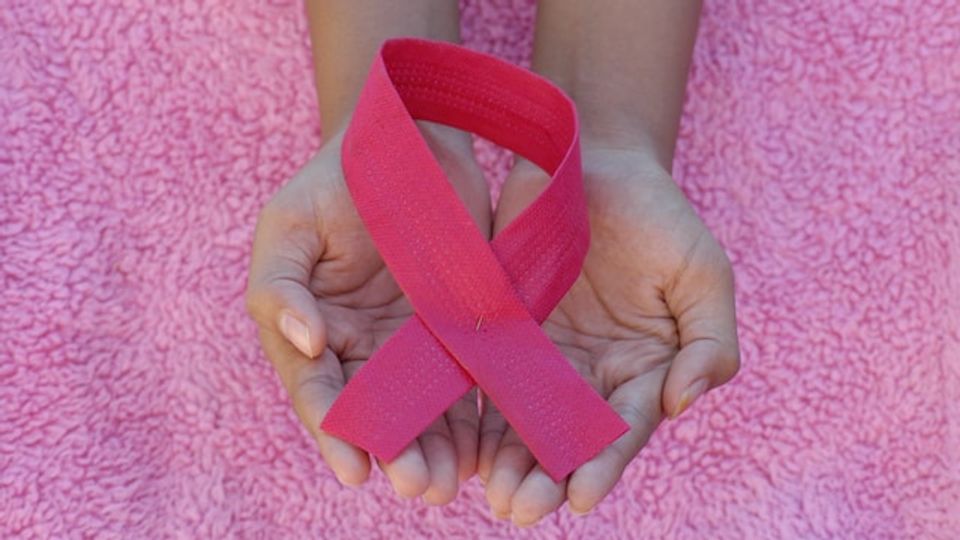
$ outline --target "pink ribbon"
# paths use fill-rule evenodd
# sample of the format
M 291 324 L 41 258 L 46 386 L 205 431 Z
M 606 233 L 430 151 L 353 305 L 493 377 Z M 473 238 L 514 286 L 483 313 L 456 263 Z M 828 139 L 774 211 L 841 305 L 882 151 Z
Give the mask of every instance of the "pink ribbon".
M 451 45 L 412 39 L 386 41 L 374 63 L 341 148 L 345 179 L 358 211 L 384 261 L 416 312 L 351 379 L 322 422 L 321 428 L 389 462 L 475 383 L 496 405 L 545 470 L 557 482 L 625 432 L 629 427 L 577 372 L 539 327 L 579 275 L 589 243 L 588 219 L 580 164 L 578 126 L 573 102 L 545 79 L 489 56 Z M 531 160 L 553 176 L 550 184 L 533 203 L 489 243 L 478 230 L 420 134 L 414 118 L 438 122 L 478 134 Z

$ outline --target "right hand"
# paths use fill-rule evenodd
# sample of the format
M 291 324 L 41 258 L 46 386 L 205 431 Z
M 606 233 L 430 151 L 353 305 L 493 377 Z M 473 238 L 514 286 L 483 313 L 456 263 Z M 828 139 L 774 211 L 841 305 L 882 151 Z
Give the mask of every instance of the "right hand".
M 257 323 L 262 347 L 280 376 L 298 416 L 317 443 L 322 456 L 342 484 L 359 485 L 369 477 L 370 463 L 367 452 L 320 430 L 321 421 L 350 377 L 413 313 L 412 308 L 386 268 L 354 207 L 343 177 L 340 159 L 342 132 L 330 137 L 315 157 L 269 201 L 260 214 L 256 228 L 246 299 L 248 310 Z M 390 463 L 379 463 L 399 495 L 409 497 L 422 496 L 430 504 L 445 504 L 455 498 L 460 484 L 476 471 L 479 423 L 475 391 L 471 391 L 456 403 Z M 419 128 L 481 231 L 489 238 L 491 218 L 488 188 L 473 155 L 469 136 L 451 128 L 423 122 Z

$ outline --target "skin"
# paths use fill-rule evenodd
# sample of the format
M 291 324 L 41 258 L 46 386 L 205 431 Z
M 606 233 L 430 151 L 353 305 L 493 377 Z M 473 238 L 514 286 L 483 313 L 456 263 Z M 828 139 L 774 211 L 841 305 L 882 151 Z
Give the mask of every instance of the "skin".
M 667 411 L 680 413 L 682 394 L 695 381 L 706 377 L 708 387 L 723 383 L 735 373 L 738 364 L 732 296 L 732 274 L 724 252 L 708 232 L 669 175 L 646 154 L 621 149 L 585 148 L 585 178 L 591 217 L 591 246 L 580 277 L 542 327 L 576 368 L 628 423 L 631 430 L 561 483 L 554 483 L 536 463 L 529 451 L 491 403 L 484 403 L 479 470 L 494 515 L 522 526 L 533 524 L 568 500 L 571 511 L 588 513 L 612 490 L 630 461 L 637 455 Z M 525 162 L 515 168 L 497 214 L 497 228 L 520 212 L 547 179 L 545 174 Z
M 378 255 L 355 210 L 344 182 L 339 158 L 341 139 L 373 58 L 383 39 L 403 35 L 450 41 L 458 41 L 459 15 L 456 1 L 410 0 L 401 3 L 378 0 L 317 0 L 306 3 L 314 54 L 316 81 L 325 143 L 316 156 L 268 202 L 260 214 L 255 234 L 247 293 L 247 309 L 258 324 L 261 343 L 267 357 L 272 361 L 304 426 L 316 441 L 322 456 L 342 483 L 358 486 L 369 477 L 371 463 L 366 451 L 322 432 L 318 426 L 349 377 L 413 312 Z M 475 473 L 478 443 L 476 395 L 470 392 L 390 463 L 378 463 L 401 497 L 423 497 L 428 503 L 443 504 L 455 498 L 459 484 Z M 474 159 L 469 134 L 421 121 L 421 131 L 479 227 L 488 237 L 491 226 L 489 190 Z
M 573 0 L 544 0 L 539 3 L 533 68 L 565 89 L 576 101 L 581 121 L 585 181 L 591 216 L 591 246 L 581 276 L 543 327 L 580 372 L 631 426 L 630 431 L 563 481 L 555 484 L 536 464 L 528 450 L 492 404 L 484 402 L 478 470 L 494 515 L 522 526 L 532 525 L 567 501 L 572 512 L 588 513 L 607 495 L 665 415 L 677 416 L 704 392 L 729 380 L 739 368 L 732 269 L 726 256 L 670 176 L 687 75 L 700 11 L 699 2 L 610 0 L 602 8 Z M 508 177 L 495 217 L 495 231 L 503 228 L 537 195 L 547 181 L 545 174 L 521 159 Z
M 592 225 L 591 247 L 581 276 L 543 327 L 571 362 L 630 425 L 630 431 L 559 484 L 550 481 L 493 405 L 485 401 L 480 419 L 472 392 L 452 407 L 393 462 L 379 464 L 399 494 L 439 505 L 455 498 L 459 484 L 478 472 L 494 514 L 523 526 L 533 524 L 568 500 L 571 510 L 583 513 L 593 509 L 611 490 L 665 414 L 676 416 L 700 395 L 732 378 L 739 364 L 733 297 L 733 277 L 727 257 L 669 175 L 699 6 L 696 2 L 610 0 L 602 10 L 570 0 L 540 2 L 533 68 L 562 86 L 577 102 L 581 118 L 584 171 Z M 319 153 L 263 208 L 256 228 L 247 295 L 248 309 L 258 324 L 263 349 L 276 368 L 296 410 L 326 461 L 343 484 L 357 485 L 368 479 L 371 463 L 367 453 L 318 429 L 320 422 L 350 376 L 412 312 L 370 241 L 346 191 L 339 160 L 340 142 L 370 62 L 383 39 L 401 34 L 456 41 L 458 24 L 456 2 L 420 1 L 403 2 L 327 0 L 308 2 L 325 142 Z M 501 231 L 543 188 L 549 177 L 521 157 L 509 175 L 496 212 L 491 213 L 487 187 L 473 157 L 469 135 L 422 121 L 420 129 L 482 232 Z
M 379 256 L 352 203 L 340 167 L 341 132 L 330 137 L 317 155 L 267 203 L 261 214 L 256 228 L 247 295 L 247 308 L 258 323 L 261 343 L 268 358 L 272 361 L 304 425 L 316 441 L 322 455 L 342 483 L 355 486 L 364 482 L 369 475 L 370 461 L 365 451 L 319 430 L 322 419 L 349 378 L 413 312 Z M 459 484 L 475 473 L 478 442 L 478 412 L 473 391 L 455 404 L 392 462 L 379 464 L 399 495 L 406 497 L 422 496 L 430 504 L 444 504 L 456 497 Z M 450 143 L 450 128 L 423 123 L 420 128 L 448 176 L 453 182 L 479 227 L 489 229 L 489 201 L 484 180 L 469 148 Z M 306 339 L 284 326 L 283 317 L 293 317 L 308 330 Z

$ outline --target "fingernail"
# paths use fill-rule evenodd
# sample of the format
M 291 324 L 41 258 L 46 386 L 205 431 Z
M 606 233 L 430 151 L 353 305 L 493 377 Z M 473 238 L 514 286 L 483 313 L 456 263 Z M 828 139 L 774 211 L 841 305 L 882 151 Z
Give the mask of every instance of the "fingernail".
M 510 519 L 514 525 L 520 528 L 527 528 L 532 526 L 537 523 L 537 520 L 529 521 L 525 521 L 519 520 L 515 514 L 511 514 Z
M 572 506 L 568 506 L 570 512 L 575 516 L 580 517 L 585 516 L 590 513 L 590 509 L 586 510 L 581 510 L 576 508 Z
M 670 419 L 675 419 L 681 414 L 699 397 L 705 392 L 708 386 L 708 381 L 704 378 L 700 378 L 693 383 L 683 392 L 679 401 Z
M 282 334 L 301 352 L 307 356 L 312 358 L 314 355 L 311 349 L 311 343 L 308 329 L 306 325 L 288 312 L 284 312 L 280 315 L 279 326 Z

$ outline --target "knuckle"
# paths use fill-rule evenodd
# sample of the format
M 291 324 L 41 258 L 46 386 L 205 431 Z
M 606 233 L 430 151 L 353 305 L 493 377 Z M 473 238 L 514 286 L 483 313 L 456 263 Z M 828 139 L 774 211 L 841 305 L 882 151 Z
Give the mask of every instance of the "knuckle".
M 711 363 L 713 367 L 713 371 L 718 380 L 715 380 L 713 385 L 718 386 L 724 384 L 732 379 L 741 370 L 741 356 L 738 343 L 735 337 L 729 339 L 713 338 L 714 346 L 714 351 L 711 357 Z
M 726 251 L 721 245 L 707 230 L 703 230 L 701 234 L 690 249 L 688 253 L 684 258 L 680 273 L 684 275 L 688 281 L 698 283 L 703 286 L 718 286 L 726 290 L 733 290 L 733 284 L 734 276 L 732 263 Z
M 451 430 L 464 429 L 468 431 L 477 432 L 479 429 L 479 418 L 472 416 L 456 415 L 458 416 L 448 416 L 447 421 Z
M 268 322 L 271 306 L 276 305 L 278 295 L 276 291 L 268 285 L 262 284 L 250 284 L 247 289 L 244 296 L 245 307 L 249 316 L 262 325 L 268 325 L 272 323 Z
M 727 368 L 727 380 L 731 379 L 740 371 L 742 364 L 740 351 L 738 346 L 734 344 L 730 353 L 726 357 L 724 364 Z
M 303 287 L 300 283 L 280 275 L 269 275 L 256 282 L 251 282 L 246 289 L 244 296 L 245 307 L 249 315 L 265 324 L 272 324 L 271 318 L 277 313 L 292 302 L 291 298 L 300 292 Z
M 258 227 L 268 226 L 275 229 L 286 230 L 308 226 L 310 222 L 309 201 L 303 198 L 298 198 L 286 193 L 284 188 L 277 193 L 262 208 L 258 216 Z
M 531 457 L 532 455 L 527 447 L 521 440 L 517 440 L 510 438 L 502 439 L 498 450 L 498 454 L 511 455 L 516 458 L 522 459 Z
M 720 259 L 717 265 L 717 273 L 720 279 L 733 290 L 735 283 L 735 275 L 732 264 L 726 252 L 721 249 L 720 252 Z
M 276 221 L 280 214 L 279 205 L 277 195 L 274 195 L 261 209 L 257 217 L 257 228 L 260 229 Z
M 620 415 L 631 427 L 631 429 L 636 429 L 643 426 L 654 425 L 659 422 L 659 418 L 656 413 L 652 413 L 632 402 L 624 401 L 616 405 L 615 409 Z
M 723 281 L 732 283 L 734 275 L 732 263 L 726 251 L 715 239 L 710 242 L 709 255 L 706 259 L 709 267 L 713 274 Z
M 496 427 L 483 427 L 480 432 L 479 435 L 482 440 L 491 440 L 499 442 L 502 438 L 506 428 Z
M 244 295 L 244 299 L 246 311 L 251 317 L 256 318 L 260 312 L 264 303 L 262 288 L 252 285 L 248 285 Z
M 274 195 L 261 209 L 257 217 L 255 232 L 256 230 L 255 238 L 261 237 L 261 235 L 273 230 L 283 230 L 285 223 L 289 221 L 291 212 L 286 203 L 279 199 L 279 195 Z
M 421 433 L 418 439 L 423 443 L 429 444 L 430 440 L 438 440 L 442 443 L 450 443 L 452 442 L 449 435 L 437 429 L 428 429 Z
M 502 434 L 506 431 L 508 424 L 504 417 L 498 413 L 487 413 L 480 417 L 479 420 L 480 429 L 485 433 L 497 433 Z
M 343 385 L 343 378 L 327 371 L 310 370 L 310 372 L 302 375 L 297 382 L 296 387 L 298 397 L 306 395 L 312 396 L 319 392 L 330 391 L 339 391 Z

